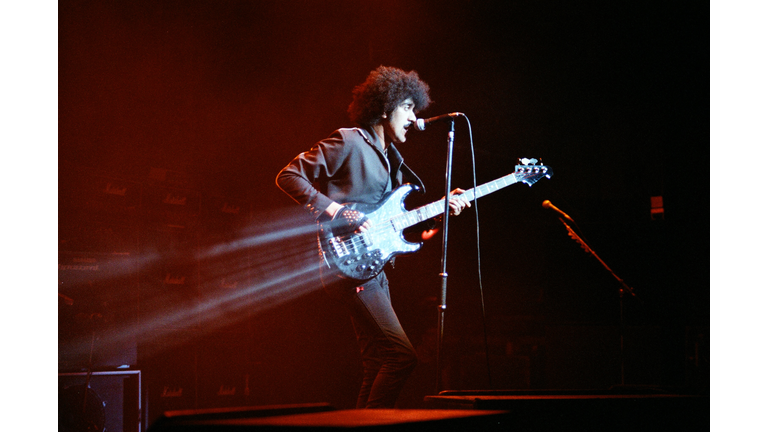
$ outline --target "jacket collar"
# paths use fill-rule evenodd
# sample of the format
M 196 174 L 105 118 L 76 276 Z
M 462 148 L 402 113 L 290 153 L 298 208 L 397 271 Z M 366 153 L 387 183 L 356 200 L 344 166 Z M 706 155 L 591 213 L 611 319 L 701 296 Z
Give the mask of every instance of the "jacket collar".
M 421 192 L 425 194 L 425 187 L 423 181 L 404 163 L 404 159 L 397 149 L 394 144 L 389 144 L 388 151 L 390 154 L 390 161 L 396 162 L 398 165 L 391 168 L 395 170 L 400 170 L 404 172 L 404 181 L 414 183 L 419 187 Z M 382 157 L 386 159 L 386 157 L 379 146 L 376 145 L 377 137 L 372 131 L 366 128 L 357 127 L 356 129 L 368 144 L 377 150 Z
M 366 142 L 377 150 L 383 155 L 385 155 L 384 151 L 382 150 L 384 147 L 377 135 L 373 131 L 368 128 L 356 128 Z M 394 157 L 398 164 L 402 163 L 404 159 L 393 143 L 388 146 L 387 153 L 391 152 L 392 154 L 390 156 Z

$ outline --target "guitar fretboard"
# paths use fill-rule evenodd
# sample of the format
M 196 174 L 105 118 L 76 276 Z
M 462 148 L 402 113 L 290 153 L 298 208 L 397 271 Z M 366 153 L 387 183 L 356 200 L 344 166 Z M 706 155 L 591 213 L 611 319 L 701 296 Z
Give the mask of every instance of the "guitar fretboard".
M 445 198 L 396 216 L 390 220 L 393 226 L 397 230 L 402 230 L 434 217 L 445 212 Z M 520 181 L 519 174 L 516 172 L 479 186 L 466 191 L 460 196 L 464 196 L 469 201 L 479 198 L 516 183 Z

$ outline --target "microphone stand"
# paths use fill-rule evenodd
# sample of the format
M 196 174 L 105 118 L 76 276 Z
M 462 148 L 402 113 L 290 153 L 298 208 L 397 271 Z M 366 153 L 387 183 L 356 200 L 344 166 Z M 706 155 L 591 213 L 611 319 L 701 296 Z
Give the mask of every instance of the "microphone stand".
M 443 218 L 443 229 L 442 248 L 441 271 L 439 275 L 441 280 L 440 303 L 438 306 L 438 325 L 436 354 L 437 358 L 436 364 L 437 368 L 436 387 L 436 392 L 439 393 L 442 388 L 442 348 L 444 333 L 444 324 L 446 307 L 447 287 L 448 276 L 447 269 L 447 255 L 448 227 L 450 212 L 449 200 L 451 191 L 452 164 L 455 129 L 455 123 L 453 118 L 449 118 L 449 130 L 447 138 L 447 146 L 445 196 L 445 202 Z
M 593 256 L 620 284 L 619 293 L 620 321 L 620 347 L 621 387 L 625 387 L 625 366 L 624 343 L 625 324 L 624 311 L 624 301 L 625 293 L 629 293 L 632 297 L 636 297 L 632 287 L 628 286 L 587 244 L 565 221 L 561 216 L 560 220 L 566 228 L 569 236 L 578 243 L 585 251 Z

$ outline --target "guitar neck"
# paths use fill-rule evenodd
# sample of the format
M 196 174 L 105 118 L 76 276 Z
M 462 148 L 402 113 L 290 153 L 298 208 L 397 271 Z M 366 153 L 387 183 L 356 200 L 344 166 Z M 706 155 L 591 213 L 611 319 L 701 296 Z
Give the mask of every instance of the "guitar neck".
M 396 230 L 402 230 L 409 227 L 437 216 L 444 213 L 445 209 L 445 198 L 404 213 L 392 218 L 391 221 Z M 520 180 L 514 172 L 505 176 L 466 191 L 462 195 L 469 201 L 471 201 L 497 191 L 516 183 Z

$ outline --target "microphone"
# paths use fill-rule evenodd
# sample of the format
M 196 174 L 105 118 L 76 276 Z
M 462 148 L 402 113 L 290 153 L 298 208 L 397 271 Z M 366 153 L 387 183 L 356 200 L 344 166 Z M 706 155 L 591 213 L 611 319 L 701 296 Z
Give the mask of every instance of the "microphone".
M 465 115 L 459 112 L 451 113 L 433 117 L 426 119 L 417 119 L 415 123 L 416 130 L 422 131 L 430 124 L 434 122 L 447 120 L 451 120 L 456 117 Z
M 542 203 L 542 207 L 553 210 L 572 222 L 574 222 L 573 219 L 564 212 L 552 204 L 550 200 L 544 200 Z

